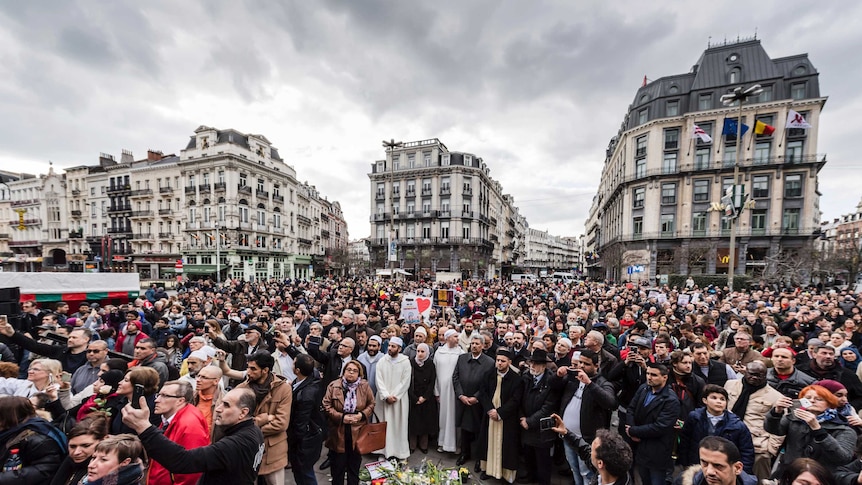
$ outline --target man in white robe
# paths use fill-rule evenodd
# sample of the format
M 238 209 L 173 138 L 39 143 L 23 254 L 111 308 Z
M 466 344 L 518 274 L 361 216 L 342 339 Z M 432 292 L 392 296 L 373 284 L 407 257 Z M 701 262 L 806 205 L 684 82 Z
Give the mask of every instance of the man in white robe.
M 407 459 L 410 455 L 408 437 L 409 402 L 408 393 L 411 380 L 412 368 L 408 357 L 400 353 L 404 343 L 400 337 L 393 337 L 389 339 L 388 350 L 388 355 L 378 362 L 376 370 L 376 380 L 377 388 L 375 414 L 383 421 L 387 422 L 386 435 L 386 446 L 380 451 L 387 459 L 396 458 L 400 460 Z
M 435 385 L 435 395 L 438 399 L 439 405 L 439 419 L 438 452 L 456 453 L 457 449 L 456 416 L 456 397 L 454 391 L 453 375 L 458 362 L 458 357 L 465 352 L 459 344 L 459 335 L 457 331 L 450 329 L 444 333 L 445 344 L 437 349 L 434 354 L 434 361 L 437 377 Z

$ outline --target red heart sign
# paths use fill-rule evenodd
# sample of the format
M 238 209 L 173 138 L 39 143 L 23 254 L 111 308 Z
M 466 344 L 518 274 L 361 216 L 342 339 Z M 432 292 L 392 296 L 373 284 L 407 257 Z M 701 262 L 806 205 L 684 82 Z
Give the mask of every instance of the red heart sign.
M 420 313 L 424 313 L 428 309 L 430 308 L 432 302 L 430 298 L 422 297 L 416 297 L 417 308 Z

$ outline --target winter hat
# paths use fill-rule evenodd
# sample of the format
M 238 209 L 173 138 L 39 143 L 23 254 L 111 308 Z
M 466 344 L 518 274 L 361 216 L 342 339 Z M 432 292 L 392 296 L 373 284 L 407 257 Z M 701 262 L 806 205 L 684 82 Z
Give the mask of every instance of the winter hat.
M 813 384 L 821 386 L 827 389 L 833 394 L 837 393 L 837 392 L 842 390 L 846 390 L 846 387 L 841 383 L 837 381 L 829 379 L 821 380 Z

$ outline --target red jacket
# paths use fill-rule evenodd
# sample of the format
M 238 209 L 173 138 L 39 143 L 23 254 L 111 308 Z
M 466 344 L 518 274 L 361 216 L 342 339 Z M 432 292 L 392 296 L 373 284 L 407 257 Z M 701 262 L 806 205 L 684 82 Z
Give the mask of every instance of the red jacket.
M 117 338 L 114 351 L 118 352 L 122 352 L 123 344 L 125 340 L 128 336 L 127 334 L 121 332 Z M 139 330 L 135 337 L 134 343 L 137 344 L 140 340 L 149 337 L 143 332 Z
M 177 412 L 163 433 L 165 437 L 189 450 L 210 445 L 210 440 L 207 425 L 201 412 L 192 404 L 187 404 Z M 175 484 L 190 485 L 196 484 L 201 477 L 202 473 L 188 474 L 173 474 L 154 460 L 150 463 L 147 482 L 148 485 L 171 485 Z

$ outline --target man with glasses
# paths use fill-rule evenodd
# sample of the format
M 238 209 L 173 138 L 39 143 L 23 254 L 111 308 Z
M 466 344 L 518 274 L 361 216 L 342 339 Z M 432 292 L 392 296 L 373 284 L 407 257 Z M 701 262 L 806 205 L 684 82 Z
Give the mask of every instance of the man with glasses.
M 65 372 L 73 373 L 87 362 L 86 350 L 93 332 L 84 328 L 76 328 L 68 335 L 66 345 L 56 345 L 40 343 L 13 328 L 11 324 L 7 324 L 0 327 L 0 333 L 5 341 L 16 345 L 21 348 L 42 356 L 60 361 Z
M 194 391 L 186 381 L 168 381 L 156 395 L 154 412 L 161 416 L 162 422 L 159 428 L 165 437 L 187 449 L 191 449 L 208 446 L 210 441 L 207 425 L 202 414 L 195 406 L 189 404 L 193 401 Z M 148 485 L 192 485 L 198 482 L 202 473 L 184 474 L 173 474 L 156 461 L 152 460 L 149 467 Z
M 20 331 L 25 334 L 34 335 L 35 329 L 37 326 L 41 325 L 43 314 L 43 312 L 38 309 L 35 302 L 31 301 L 26 301 L 22 303 L 22 313 L 19 319 L 20 323 Z
M 93 384 L 99 376 L 101 364 L 107 360 L 108 354 L 107 344 L 100 340 L 89 343 L 86 352 L 86 363 L 75 370 L 70 379 L 71 393 L 75 395 Z M 79 332 L 74 330 L 70 335 L 70 339 Z
M 751 362 L 757 360 L 763 360 L 762 355 L 755 350 L 751 349 L 751 335 L 741 331 L 737 331 L 733 336 L 734 346 L 726 348 L 722 353 L 719 361 L 729 365 L 738 373 L 744 373 L 747 365 Z
M 216 366 L 206 366 L 199 371 L 195 377 L 195 393 L 193 403 L 201 413 L 207 426 L 208 436 L 213 437 L 213 416 L 215 408 L 224 394 L 221 381 L 223 376 L 221 369 Z

